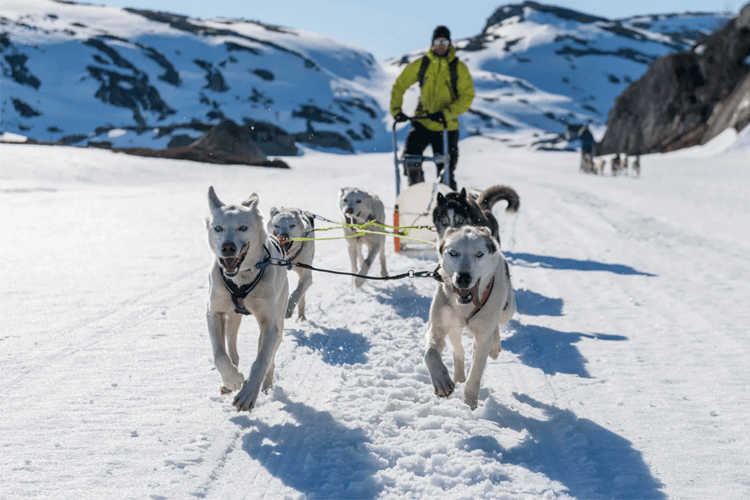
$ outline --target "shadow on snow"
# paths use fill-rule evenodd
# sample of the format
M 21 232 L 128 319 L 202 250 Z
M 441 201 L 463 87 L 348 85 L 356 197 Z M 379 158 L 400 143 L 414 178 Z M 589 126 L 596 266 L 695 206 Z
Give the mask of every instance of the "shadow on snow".
M 635 275 L 653 277 L 657 275 L 639 271 L 629 266 L 617 264 L 610 264 L 593 261 L 539 255 L 526 253 L 503 252 L 511 265 L 526 267 L 539 267 L 560 270 L 591 271 L 603 271 L 623 275 Z
M 551 298 L 526 289 L 518 289 L 514 291 L 516 303 L 516 308 L 518 313 L 531 316 L 562 316 L 563 300 L 558 298 Z
M 651 473 L 640 452 L 634 449 L 631 442 L 588 419 L 579 418 L 572 412 L 541 403 L 528 396 L 514 393 L 514 397 L 521 403 L 544 411 L 546 419 L 539 419 L 524 415 L 500 405 L 491 397 L 485 400 L 484 417 L 504 428 L 527 434 L 518 446 L 505 450 L 493 436 L 477 436 L 463 440 L 458 444 L 469 451 L 479 450 L 503 463 L 514 464 L 542 474 L 564 485 L 573 498 L 610 498 L 659 500 L 667 498 L 661 490 L 662 485 Z
M 275 389 L 275 400 L 284 404 L 283 410 L 290 416 L 289 421 L 282 424 L 270 425 L 246 416 L 233 417 L 232 421 L 247 431 L 243 439 L 243 450 L 260 463 L 267 471 L 286 485 L 304 494 L 305 498 L 316 499 L 340 498 L 345 499 L 372 499 L 378 496 L 383 487 L 373 478 L 379 469 L 377 457 L 367 449 L 368 440 L 365 431 L 358 429 L 350 429 L 335 421 L 330 412 L 322 412 L 301 403 L 293 403 L 280 389 Z
M 374 295 L 375 300 L 384 305 L 392 307 L 394 311 L 399 317 L 406 318 L 417 318 L 421 319 L 426 323 L 429 318 L 429 313 L 432 297 L 421 296 L 412 285 L 406 284 L 400 284 L 392 288 L 385 290 L 376 292 Z
M 540 369 L 546 374 L 562 373 L 576 375 L 585 378 L 591 378 L 585 367 L 585 359 L 574 344 L 585 338 L 595 339 L 607 341 L 622 341 L 627 339 L 623 336 L 600 334 L 587 334 L 576 332 L 564 332 L 541 326 L 531 325 L 524 325 L 515 320 L 511 320 L 510 324 L 513 329 L 513 335 L 502 340 L 503 349 L 517 355 L 522 362 L 527 366 Z
M 325 363 L 336 366 L 363 363 L 368 361 L 366 354 L 369 350 L 371 345 L 367 338 L 360 334 L 354 333 L 346 329 L 322 327 L 313 322 L 309 321 L 311 327 L 322 330 L 321 332 L 307 335 L 302 330 L 292 330 L 288 332 L 293 335 L 298 345 L 302 347 L 307 347 L 320 354 Z

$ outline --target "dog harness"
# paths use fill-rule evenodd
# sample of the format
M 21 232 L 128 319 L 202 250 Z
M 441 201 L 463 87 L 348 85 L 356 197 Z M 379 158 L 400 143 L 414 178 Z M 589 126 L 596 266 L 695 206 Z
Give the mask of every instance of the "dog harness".
M 271 254 L 264 244 L 263 248 L 266 254 L 266 259 L 255 265 L 255 267 L 260 269 L 259 273 L 251 283 L 240 286 L 237 285 L 221 271 L 221 276 L 226 288 L 230 292 L 236 313 L 247 315 L 253 314 L 244 306 L 244 300 L 258 284 L 263 277 L 267 264 L 271 262 Z M 270 237 L 269 240 L 276 250 L 284 257 L 285 253 L 282 247 L 275 237 Z
M 486 303 L 491 293 L 494 286 L 494 275 L 484 294 L 482 298 L 481 303 L 477 304 L 475 301 L 475 308 L 467 319 L 467 322 L 477 314 L 482 308 Z M 503 309 L 507 308 L 507 303 L 506 305 Z

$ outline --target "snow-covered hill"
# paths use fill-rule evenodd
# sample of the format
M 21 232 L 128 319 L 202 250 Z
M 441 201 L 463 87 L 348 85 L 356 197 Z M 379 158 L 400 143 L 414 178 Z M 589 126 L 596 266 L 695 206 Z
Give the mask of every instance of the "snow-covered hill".
M 631 83 L 641 77 L 656 58 L 671 52 L 687 50 L 698 40 L 725 24 L 731 16 L 720 14 L 696 13 L 636 17 L 619 20 L 609 20 L 562 8 L 527 1 L 522 3 L 500 7 L 488 19 L 482 33 L 475 37 L 455 42 L 459 58 L 468 64 L 478 93 L 470 111 L 464 116 L 463 123 L 469 133 L 500 136 L 513 143 L 533 143 L 555 147 L 563 145 L 562 137 L 568 124 L 585 123 L 601 133 L 609 111 L 618 95 Z M 395 72 L 405 64 L 423 55 L 425 51 L 417 51 L 385 63 Z
M 92 140 L 120 146 L 166 147 L 174 134 L 185 134 L 198 138 L 208 125 L 226 117 L 241 124 L 254 121 L 271 122 L 291 133 L 334 132 L 364 151 L 386 142 L 381 106 L 372 97 L 371 87 L 382 86 L 383 72 L 369 53 L 312 33 L 240 20 L 216 19 L 203 21 L 170 14 L 46 0 L 5 0 L 0 7 L 0 50 L 2 54 L 2 129 L 41 140 L 82 144 Z
M 302 143 L 362 151 L 390 150 L 388 103 L 391 84 L 405 63 L 423 55 L 423 49 L 379 65 L 364 49 L 348 46 L 314 33 L 234 19 L 199 20 L 173 14 L 44 0 L 4 0 L 0 6 L 0 62 L 1 76 L 0 129 L 42 141 L 60 141 L 71 144 L 103 143 L 118 147 L 160 148 L 194 139 L 225 117 L 243 125 L 261 121 L 279 127 Z M 469 112 L 462 118 L 465 135 L 489 135 L 512 144 L 559 148 L 567 146 L 563 138 L 568 123 L 587 123 L 600 132 L 614 99 L 628 84 L 641 76 L 654 59 L 671 51 L 681 51 L 728 20 L 728 15 L 690 14 L 641 17 L 612 21 L 565 9 L 527 2 L 502 7 L 490 15 L 482 32 L 474 38 L 454 41 L 474 78 L 477 96 Z M 406 104 L 416 101 L 417 87 L 410 90 Z

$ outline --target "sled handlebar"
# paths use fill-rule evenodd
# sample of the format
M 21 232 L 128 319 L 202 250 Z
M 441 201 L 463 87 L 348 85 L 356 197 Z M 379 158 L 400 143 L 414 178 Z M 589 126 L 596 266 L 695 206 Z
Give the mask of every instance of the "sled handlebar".
M 410 116 L 412 117 L 407 116 L 408 121 L 412 122 L 418 120 L 424 119 L 428 119 L 428 115 L 417 115 L 413 116 Z M 392 130 L 395 131 L 396 127 L 399 122 L 394 120 L 392 127 Z M 443 129 L 447 131 L 447 123 L 443 123 Z

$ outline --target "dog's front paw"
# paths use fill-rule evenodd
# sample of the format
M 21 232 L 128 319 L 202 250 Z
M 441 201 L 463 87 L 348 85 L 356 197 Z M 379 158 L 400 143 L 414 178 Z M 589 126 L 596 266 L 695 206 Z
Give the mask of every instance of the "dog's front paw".
M 455 387 L 455 383 L 451 379 L 446 369 L 441 371 L 441 373 L 433 378 L 433 382 L 434 392 L 438 397 L 443 397 L 448 398 L 454 391 Z
M 233 401 L 233 406 L 235 406 L 238 411 L 250 411 L 255 405 L 259 392 L 256 387 L 255 390 L 250 383 L 245 383 L 239 392 L 235 397 Z
M 474 394 L 471 394 L 465 391 L 462 399 L 464 403 L 468 405 L 472 410 L 476 409 L 478 405 L 478 395 Z
M 294 307 L 290 307 L 292 308 L 288 308 L 285 314 L 285 319 L 288 319 L 292 317 L 294 309 Z
M 364 283 L 365 282 L 365 278 L 361 277 L 357 277 L 354 281 L 354 284 L 356 288 L 360 288 Z
M 297 317 L 296 322 L 301 322 L 306 321 L 306 318 L 305 313 L 301 312 L 300 312 Z
M 221 394 L 227 394 L 239 390 L 242 386 L 245 380 L 244 375 L 240 372 L 235 369 L 233 371 L 227 374 L 222 374 L 222 379 L 223 385 L 221 389 Z

